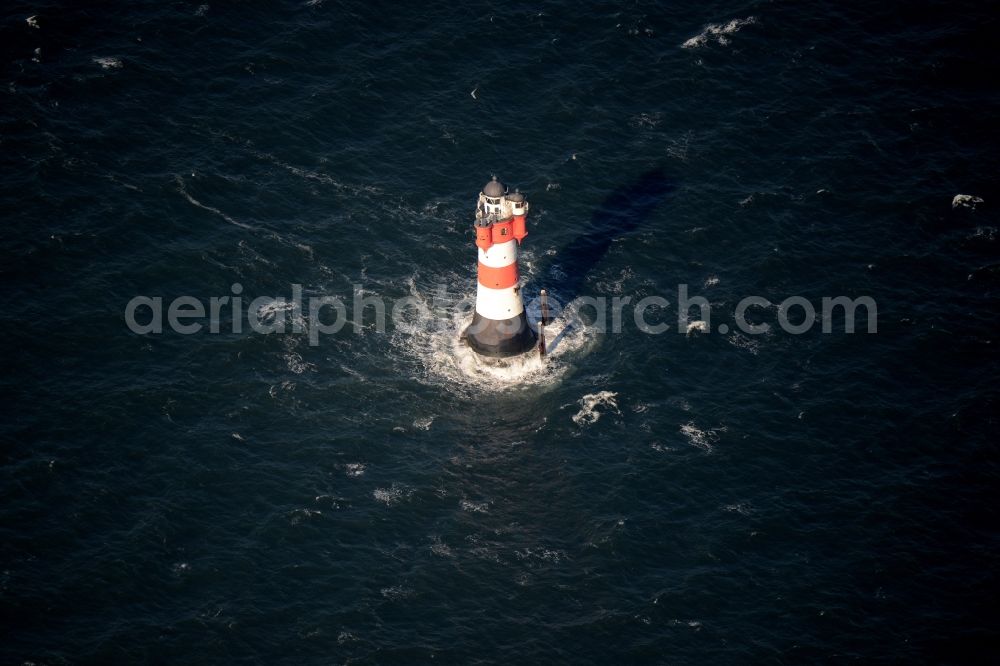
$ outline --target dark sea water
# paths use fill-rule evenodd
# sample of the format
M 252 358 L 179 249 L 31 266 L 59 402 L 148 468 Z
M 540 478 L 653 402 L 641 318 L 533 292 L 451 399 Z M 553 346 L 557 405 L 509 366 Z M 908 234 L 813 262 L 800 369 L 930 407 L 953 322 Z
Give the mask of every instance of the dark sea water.
M 6 3 L 1 26 L 0 253 L 4 331 L 0 473 L 0 662 L 14 664 L 131 663 L 394 664 L 445 663 L 985 663 L 997 659 L 998 401 L 1000 99 L 997 8 L 980 2 L 420 3 L 58 3 Z M 545 288 L 560 302 L 584 295 L 669 299 L 651 318 L 674 322 L 678 283 L 712 303 L 706 332 L 643 334 L 626 313 L 621 333 L 576 323 L 558 341 L 548 361 L 491 369 L 457 344 L 462 299 L 475 294 L 474 203 L 479 189 L 495 172 L 532 202 L 521 265 L 526 300 Z M 134 297 L 231 296 L 238 282 L 245 297 L 307 295 L 406 297 L 431 309 L 433 327 L 407 317 L 380 330 L 372 312 L 335 335 L 233 333 L 231 309 L 223 312 L 220 332 L 135 334 L 125 325 L 125 305 Z M 749 336 L 735 328 L 735 305 L 751 294 L 769 299 L 871 296 L 878 304 L 877 330 L 782 332 L 774 308 L 753 310 L 773 331 Z M 984 200 L 952 207 L 959 193 Z

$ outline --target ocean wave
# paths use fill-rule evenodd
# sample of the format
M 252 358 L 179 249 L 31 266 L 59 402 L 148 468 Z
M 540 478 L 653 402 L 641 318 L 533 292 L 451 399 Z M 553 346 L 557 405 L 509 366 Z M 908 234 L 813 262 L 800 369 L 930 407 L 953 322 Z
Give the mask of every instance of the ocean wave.
M 581 408 L 578 413 L 571 417 L 574 422 L 579 425 L 590 425 L 597 422 L 603 413 L 597 409 L 600 407 L 606 407 L 620 413 L 616 399 L 618 394 L 614 392 L 604 390 L 597 393 L 583 395 L 579 401 Z
M 719 438 L 719 432 L 724 431 L 725 427 L 715 429 L 703 430 L 699 428 L 692 422 L 680 425 L 680 433 L 685 436 L 691 445 L 710 453 L 715 449 L 713 445 Z
M 286 518 L 291 525 L 298 525 L 316 516 L 322 515 L 322 511 L 316 509 L 298 508 L 300 509 L 295 509 L 286 514 Z
M 984 201 L 981 197 L 965 194 L 957 194 L 953 197 L 952 204 L 952 208 L 968 208 L 974 210 L 978 204 L 984 203 Z
M 758 355 L 761 345 L 759 339 L 751 338 L 738 333 L 734 333 L 727 338 L 727 340 L 730 344 L 739 349 L 743 349 L 753 355 Z
M 238 221 L 217 208 L 204 204 L 192 196 L 187 190 L 185 180 L 180 176 L 176 174 L 174 179 L 178 186 L 178 191 L 193 205 L 206 211 L 211 212 L 219 216 L 231 224 L 246 229 L 254 229 L 254 227 Z
M 708 323 L 702 320 L 698 320 L 688 324 L 686 330 L 686 335 L 689 336 L 693 335 L 695 333 L 708 333 Z
M 743 502 L 739 502 L 737 503 L 728 504 L 722 507 L 726 512 L 735 513 L 744 516 L 749 516 L 755 512 L 754 508 L 750 504 Z
M 478 513 L 488 513 L 491 502 L 488 501 L 476 502 L 465 499 L 460 500 L 460 508 L 464 511 Z
M 725 46 L 730 43 L 729 36 L 736 33 L 744 27 L 758 22 L 755 16 L 750 16 L 743 19 L 733 19 L 726 23 L 712 24 L 708 24 L 701 33 L 687 40 L 682 44 L 682 48 L 700 48 L 714 41 L 719 44 Z
M 431 542 L 430 549 L 432 553 L 440 557 L 447 557 L 449 558 L 454 557 L 454 553 L 450 547 L 442 541 L 440 536 L 431 536 Z
M 93 63 L 100 65 L 103 69 L 108 70 L 119 69 L 123 67 L 123 63 L 121 59 L 116 57 L 93 57 Z
M 402 585 L 394 585 L 381 588 L 380 592 L 383 597 L 392 600 L 396 600 L 408 598 L 414 595 L 414 590 Z
M 373 491 L 373 497 L 378 501 L 383 503 L 387 506 L 394 506 L 407 499 L 412 495 L 413 490 L 400 484 L 392 483 L 389 488 L 378 488 Z

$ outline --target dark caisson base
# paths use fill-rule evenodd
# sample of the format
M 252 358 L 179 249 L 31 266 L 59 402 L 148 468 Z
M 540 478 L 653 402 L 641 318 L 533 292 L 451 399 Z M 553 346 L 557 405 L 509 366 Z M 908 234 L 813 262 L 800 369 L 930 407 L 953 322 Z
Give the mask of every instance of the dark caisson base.
M 536 344 L 536 334 L 528 325 L 525 312 L 522 311 L 518 316 L 503 320 L 493 320 L 485 318 L 476 312 L 472 322 L 461 335 L 472 350 L 483 356 L 495 358 L 505 358 L 520 355 L 534 348 Z

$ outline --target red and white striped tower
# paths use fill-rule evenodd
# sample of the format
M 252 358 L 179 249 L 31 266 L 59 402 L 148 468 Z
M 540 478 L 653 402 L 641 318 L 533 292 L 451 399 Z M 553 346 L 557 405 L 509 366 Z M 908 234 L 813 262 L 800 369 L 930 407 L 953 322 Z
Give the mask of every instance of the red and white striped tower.
M 527 234 L 525 222 L 529 204 L 518 190 L 511 194 L 495 176 L 479 194 L 475 226 L 478 251 L 478 282 L 475 314 L 472 322 L 463 335 L 470 347 L 481 356 L 504 358 L 522 354 L 534 348 L 536 341 L 535 333 L 528 325 L 520 291 L 517 260 L 519 244 Z

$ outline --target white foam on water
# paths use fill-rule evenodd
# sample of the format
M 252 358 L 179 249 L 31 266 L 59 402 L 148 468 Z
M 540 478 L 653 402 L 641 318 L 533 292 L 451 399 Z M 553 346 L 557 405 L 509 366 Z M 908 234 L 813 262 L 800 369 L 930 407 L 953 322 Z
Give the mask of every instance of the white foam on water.
M 597 422 L 603 413 L 597 409 L 600 407 L 606 407 L 620 414 L 616 399 L 618 393 L 605 390 L 594 394 L 587 394 L 581 397 L 579 401 L 581 408 L 578 413 L 571 417 L 574 422 L 579 425 L 590 425 Z
M 250 156 L 285 170 L 303 180 L 314 182 L 329 186 L 338 191 L 356 197 L 366 197 L 370 199 L 374 195 L 381 195 L 383 191 L 379 186 L 367 184 L 354 184 L 342 182 L 328 174 L 286 162 L 280 159 L 275 155 L 259 148 L 252 140 L 243 138 L 223 130 L 209 129 L 209 133 L 214 137 L 220 137 L 233 143 Z M 321 158 L 322 162 L 329 161 Z
M 253 227 L 244 223 L 238 221 L 227 215 L 217 208 L 203 204 L 188 193 L 184 179 L 180 175 L 175 175 L 175 181 L 178 186 L 178 191 L 193 205 L 204 210 L 211 212 L 221 217 L 226 221 L 236 226 L 246 229 L 253 229 Z
M 533 560 L 557 563 L 570 558 L 566 551 L 559 549 L 550 549 L 542 547 L 535 548 L 527 547 L 522 549 L 518 549 L 513 552 L 518 560 Z
M 386 598 L 391 600 L 404 599 L 413 596 L 414 592 L 413 590 L 402 585 L 395 585 L 382 588 L 380 591 L 381 595 Z
M 713 452 L 713 443 L 718 440 L 718 434 L 713 430 L 704 431 L 698 428 L 693 422 L 689 422 L 680 426 L 680 431 L 688 440 L 690 444 L 709 452 Z
M 690 336 L 695 333 L 708 333 L 708 323 L 702 320 L 698 320 L 688 324 L 686 330 L 686 335 Z
M 726 23 L 712 24 L 706 25 L 701 33 L 687 40 L 682 44 L 682 48 L 697 48 L 702 47 L 714 41 L 719 44 L 724 46 L 728 45 L 730 41 L 728 36 L 734 34 L 746 26 L 756 23 L 757 19 L 753 15 L 743 19 L 733 19 Z
M 301 312 L 298 312 L 293 301 L 274 300 L 258 308 L 256 314 L 257 320 L 263 327 L 272 327 L 278 331 L 285 330 L 289 321 L 293 327 L 298 326 L 301 331 L 307 330 L 307 324 Z M 305 361 L 297 349 L 304 337 L 298 335 L 283 335 L 280 340 L 285 352 L 282 356 L 288 370 L 296 374 L 302 374 L 307 371 L 316 371 L 315 364 Z
M 282 357 L 285 362 L 288 369 L 295 374 L 301 374 L 308 370 L 315 371 L 316 367 L 315 364 L 305 361 L 301 355 L 295 352 L 289 352 Z
M 285 170 L 302 179 L 317 182 L 354 195 L 371 194 L 380 194 L 382 189 L 373 185 L 358 185 L 343 183 L 327 174 L 285 162 L 271 153 L 258 149 L 252 141 L 237 138 L 223 132 L 222 135 L 243 146 L 247 152 L 258 159 L 269 162 L 274 165 Z
M 284 313 L 293 311 L 296 305 L 290 301 L 274 300 L 259 307 L 256 314 L 258 321 L 263 325 L 269 325 L 274 323 L 278 318 L 279 313 L 281 313 L 281 321 L 284 321 Z
M 278 166 L 303 179 L 316 181 L 333 187 L 339 190 L 347 191 L 353 193 L 360 193 L 364 192 L 373 193 L 381 192 L 378 187 L 370 185 L 350 185 L 339 182 L 330 176 L 326 174 L 286 163 L 279 160 L 272 155 L 265 153 L 260 154 L 277 166 Z
M 734 333 L 727 338 L 727 340 L 730 344 L 736 347 L 747 351 L 754 355 L 758 355 L 761 344 L 758 339 L 748 337 L 738 333 Z
M 430 551 L 434 554 L 441 557 L 454 557 L 454 554 L 451 548 L 441 540 L 440 536 L 433 536 L 431 539 Z
M 728 504 L 723 507 L 724 511 L 740 514 L 738 515 L 748 516 L 754 513 L 754 509 L 750 504 L 743 502 Z
M 477 502 L 465 499 L 460 500 L 460 508 L 464 511 L 478 513 L 488 513 L 491 502 L 487 501 Z
M 411 277 L 408 281 L 410 296 L 430 316 L 417 318 L 412 321 L 397 321 L 390 342 L 402 355 L 419 364 L 417 379 L 427 383 L 442 385 L 462 393 L 495 393 L 518 389 L 555 386 L 572 367 L 571 360 L 579 354 L 587 352 L 596 341 L 596 335 L 583 324 L 577 309 L 571 304 L 545 328 L 547 353 L 544 359 L 534 350 L 520 356 L 501 360 L 482 357 L 469 348 L 460 338 L 462 331 L 472 322 L 474 296 L 468 293 L 458 294 L 425 293 Z M 533 309 L 528 307 L 529 321 L 535 322 Z
M 106 70 L 119 69 L 123 67 L 122 60 L 116 57 L 94 57 L 93 62 L 99 65 Z
M 316 516 L 322 515 L 322 511 L 317 509 L 300 508 L 293 510 L 286 515 L 288 522 L 293 525 L 297 525 Z
M 703 626 L 701 622 L 697 620 L 689 620 L 673 619 L 668 623 L 673 626 L 688 626 L 696 631 L 700 631 L 701 627 Z
M 668 155 L 683 162 L 687 162 L 690 154 L 693 132 L 689 130 L 681 136 L 669 139 L 667 143 L 666 152 Z
M 423 430 L 430 430 L 434 417 L 430 416 L 431 417 L 422 417 L 414 420 L 413 425 L 416 428 Z
M 345 498 L 334 495 L 322 494 L 324 495 L 317 495 L 314 499 L 315 502 L 323 504 L 333 509 L 339 509 L 350 506 L 350 501 Z
M 956 194 L 952 201 L 952 208 L 964 207 L 974 210 L 978 204 L 984 203 L 984 201 L 981 197 L 965 194 Z
M 412 490 L 401 485 L 394 483 L 388 488 L 378 488 L 373 491 L 373 495 L 375 499 L 389 506 L 393 506 L 408 498 L 412 495 Z
M 663 116 L 663 112 L 652 112 L 650 113 L 641 113 L 629 119 L 629 124 L 635 128 L 654 128 L 662 122 Z
M 620 295 L 625 293 L 625 286 L 628 281 L 634 279 L 635 275 L 631 267 L 627 267 L 620 270 L 617 276 L 610 276 L 606 279 L 599 279 L 596 283 L 595 287 L 598 293 L 609 294 L 618 294 Z
M 348 477 L 359 477 L 364 474 L 366 469 L 366 465 L 362 463 L 347 463 L 345 466 L 345 472 Z
M 270 386 L 268 392 L 271 397 L 277 399 L 280 394 L 294 391 L 296 387 L 295 382 L 287 380 Z

